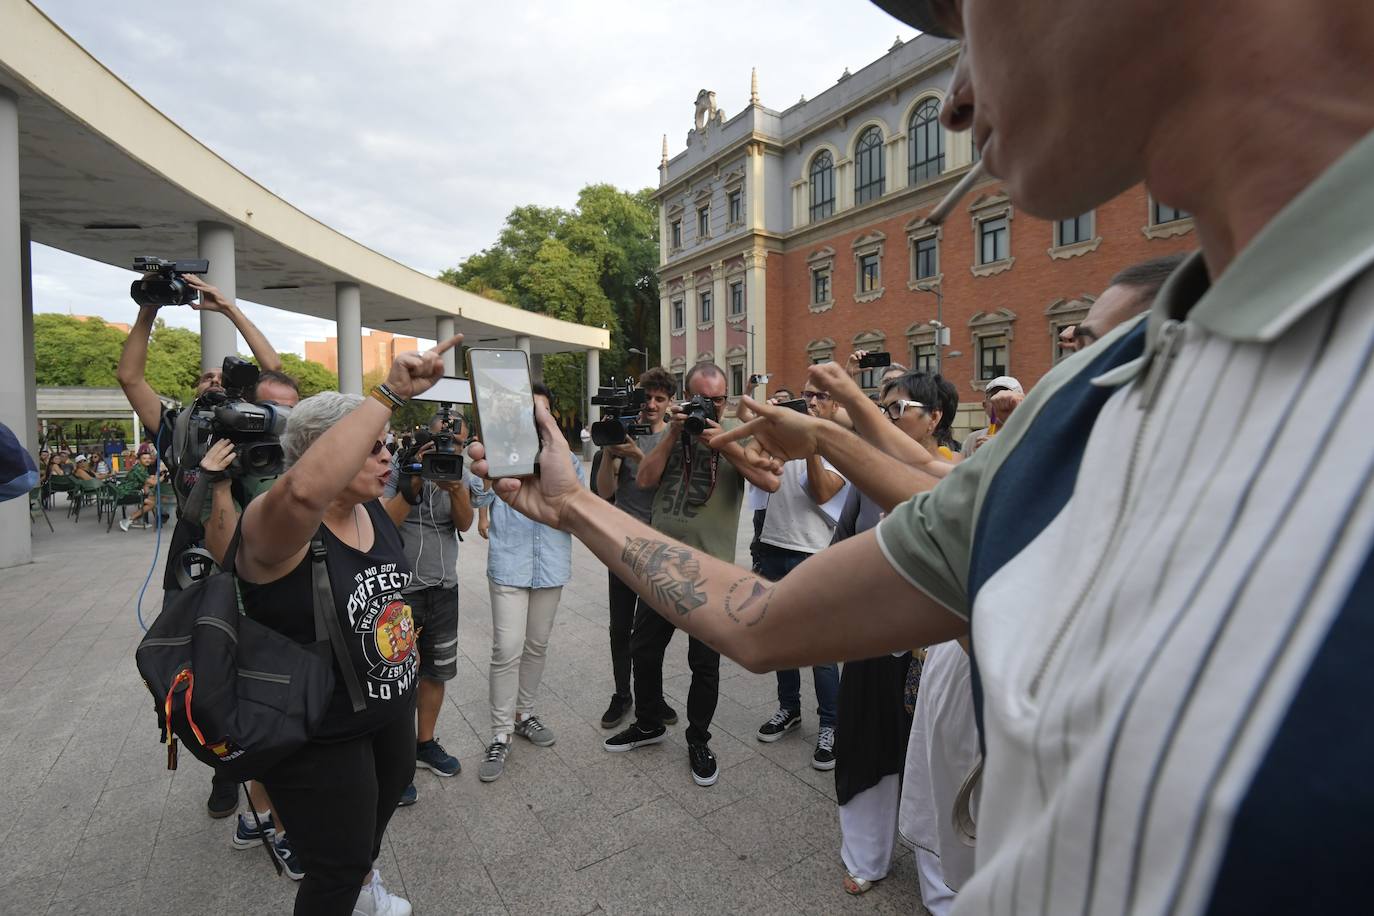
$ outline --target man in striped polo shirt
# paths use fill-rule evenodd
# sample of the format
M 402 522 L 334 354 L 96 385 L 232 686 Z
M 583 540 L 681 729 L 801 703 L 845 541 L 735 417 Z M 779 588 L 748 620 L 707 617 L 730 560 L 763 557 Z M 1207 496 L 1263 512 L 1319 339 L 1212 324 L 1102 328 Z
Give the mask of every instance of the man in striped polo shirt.
M 948 128 L 967 129 L 1018 205 L 1045 219 L 1081 214 L 1143 178 L 1156 198 L 1193 214 L 1203 248 L 1167 281 L 1148 316 L 1125 324 L 1051 370 L 992 441 L 941 481 L 873 451 L 849 433 L 788 410 L 749 403 L 761 416 L 718 439 L 751 435 L 778 460 L 819 453 L 877 501 L 898 505 L 874 532 L 826 549 L 776 584 L 673 542 L 583 493 L 551 445 L 536 483 L 500 482 L 500 493 L 524 511 L 571 531 L 678 626 L 756 671 L 867 656 L 971 633 L 975 706 L 985 752 L 976 870 L 955 904 L 961 914 L 1334 913 L 1368 909 L 1374 882 L 1368 851 L 1374 823 L 1374 597 L 1374 300 L 1374 91 L 1366 75 L 1374 53 L 1374 4 L 1333 0 L 1174 3 L 1119 0 L 1107 10 L 1095 0 L 889 0 L 909 24 L 967 40 L 942 116 Z M 548 442 L 558 440 L 552 418 L 541 412 Z

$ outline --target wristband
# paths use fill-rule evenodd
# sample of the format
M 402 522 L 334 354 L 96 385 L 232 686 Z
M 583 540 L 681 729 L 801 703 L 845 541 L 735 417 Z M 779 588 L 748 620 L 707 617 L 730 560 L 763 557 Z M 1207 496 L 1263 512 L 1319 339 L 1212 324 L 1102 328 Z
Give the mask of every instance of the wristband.
M 376 386 L 369 392 L 369 396 L 386 406 L 393 413 L 405 405 L 405 402 L 400 399 L 384 382 Z

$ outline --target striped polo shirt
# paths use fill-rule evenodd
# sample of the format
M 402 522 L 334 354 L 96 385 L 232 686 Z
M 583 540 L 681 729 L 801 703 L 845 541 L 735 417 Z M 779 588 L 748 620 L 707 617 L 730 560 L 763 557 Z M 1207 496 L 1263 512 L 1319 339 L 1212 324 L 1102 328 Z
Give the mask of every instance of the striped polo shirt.
M 955 904 L 957 914 L 1070 914 L 1337 913 L 1374 906 L 1374 344 L 1374 134 L 1355 147 L 1280 212 L 1212 285 L 1196 255 L 1167 282 L 1150 313 L 1062 363 L 1037 385 L 999 435 L 935 489 L 900 506 L 877 529 L 883 554 L 905 579 L 972 624 L 975 708 L 986 755 L 975 874 Z

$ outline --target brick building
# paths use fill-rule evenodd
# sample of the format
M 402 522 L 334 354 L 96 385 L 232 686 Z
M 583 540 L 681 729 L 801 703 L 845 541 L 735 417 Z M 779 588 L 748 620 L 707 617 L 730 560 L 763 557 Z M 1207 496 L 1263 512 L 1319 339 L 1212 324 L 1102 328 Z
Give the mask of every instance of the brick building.
M 379 370 L 385 372 L 394 360 L 396 353 L 418 350 L 418 340 L 410 337 L 399 337 L 391 333 L 382 331 L 370 331 L 361 336 L 363 375 Z M 338 373 L 338 355 L 337 338 L 331 336 L 324 341 L 304 341 L 304 358 L 324 365 L 332 372 Z
M 1112 275 L 1128 264 L 1196 247 L 1191 217 L 1150 199 L 1141 186 L 1080 217 L 1052 224 L 1017 211 L 994 178 L 976 184 L 940 227 L 921 229 L 918 224 L 970 167 L 975 157 L 968 134 L 947 134 L 935 119 L 957 55 L 957 43 L 924 35 L 892 47 L 887 54 L 813 98 L 779 112 L 760 105 L 755 76 L 749 106 L 728 120 L 706 89 L 699 93 L 686 150 L 669 159 L 665 137 L 659 185 L 660 225 L 661 353 L 675 374 L 700 360 L 712 359 L 728 371 L 732 394 L 742 393 L 749 374 L 771 372 L 774 384 L 800 385 L 807 364 L 832 358 L 842 362 L 853 349 L 886 350 L 907 366 L 941 369 L 958 386 L 965 404 L 977 404 L 983 381 L 1002 374 L 1016 375 L 1029 389 L 1060 356 L 1055 339 L 1061 328 L 1078 320 Z

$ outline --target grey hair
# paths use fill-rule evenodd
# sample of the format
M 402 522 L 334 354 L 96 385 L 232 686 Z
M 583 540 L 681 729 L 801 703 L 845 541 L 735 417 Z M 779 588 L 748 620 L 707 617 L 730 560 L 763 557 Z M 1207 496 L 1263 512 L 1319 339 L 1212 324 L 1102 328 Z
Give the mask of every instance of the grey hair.
M 291 411 L 285 431 L 281 438 L 286 468 L 294 465 L 322 434 L 341 420 L 365 399 L 360 395 L 326 391 L 301 400 Z

